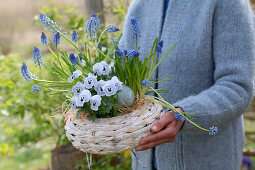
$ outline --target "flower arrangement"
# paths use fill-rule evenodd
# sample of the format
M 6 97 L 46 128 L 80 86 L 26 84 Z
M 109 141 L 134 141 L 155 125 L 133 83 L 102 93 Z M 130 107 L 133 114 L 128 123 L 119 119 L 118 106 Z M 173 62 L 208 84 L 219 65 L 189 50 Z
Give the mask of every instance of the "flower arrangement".
M 55 51 L 51 49 L 50 43 L 43 31 L 41 35 L 41 41 L 42 45 L 47 47 L 54 57 L 54 61 L 49 63 L 45 63 L 39 48 L 34 47 L 33 54 L 33 60 L 36 67 L 41 70 L 46 69 L 55 74 L 60 79 L 56 81 L 43 80 L 35 76 L 28 70 L 27 66 L 24 62 L 21 67 L 21 73 L 25 80 L 33 83 L 32 92 L 36 92 L 46 89 L 53 94 L 57 94 L 62 93 L 66 94 L 67 101 L 70 105 L 72 116 L 69 113 L 65 114 L 65 121 L 73 121 L 70 119 L 78 119 L 82 120 L 87 119 L 94 125 L 92 122 L 102 118 L 110 118 L 115 117 L 124 113 L 132 112 L 132 108 L 137 109 L 134 105 L 144 100 L 161 105 L 175 112 L 175 118 L 181 121 L 185 120 L 191 123 L 195 126 L 207 132 L 211 135 L 216 134 L 218 129 L 214 126 L 209 129 L 205 129 L 188 119 L 185 115 L 199 116 L 179 111 L 161 97 L 160 93 L 165 89 L 154 89 L 151 85 L 164 81 L 168 81 L 172 79 L 161 80 L 157 79 L 152 80 L 151 77 L 159 65 L 175 46 L 176 44 L 169 49 L 167 53 L 160 57 L 162 54 L 163 41 L 156 38 L 153 44 L 149 55 L 142 61 L 139 57 L 141 54 L 137 43 L 141 34 L 138 21 L 133 17 L 130 18 L 130 24 L 133 33 L 133 37 L 136 41 L 136 48 L 132 50 L 121 49 L 118 44 L 121 34 L 118 38 L 113 37 L 109 47 L 103 50 L 101 39 L 106 34 L 114 34 L 120 30 L 116 25 L 108 25 L 104 28 L 101 28 L 99 19 L 94 12 L 87 22 L 84 31 L 89 41 L 85 43 L 85 47 L 83 52 L 77 45 L 78 39 L 77 31 L 73 30 L 69 38 L 67 33 L 62 32 L 60 27 L 53 21 L 43 13 L 40 13 L 40 20 L 45 29 L 52 33 L 52 43 L 55 47 Z M 58 45 L 61 41 L 61 37 L 65 40 L 77 50 L 68 55 L 66 51 L 59 50 Z M 95 54 L 91 55 L 91 49 L 93 46 L 95 50 Z M 150 93 L 154 93 L 158 96 L 149 96 Z M 156 117 L 151 123 L 155 122 L 160 117 Z M 75 143 L 71 138 L 75 136 L 72 131 L 70 138 Z

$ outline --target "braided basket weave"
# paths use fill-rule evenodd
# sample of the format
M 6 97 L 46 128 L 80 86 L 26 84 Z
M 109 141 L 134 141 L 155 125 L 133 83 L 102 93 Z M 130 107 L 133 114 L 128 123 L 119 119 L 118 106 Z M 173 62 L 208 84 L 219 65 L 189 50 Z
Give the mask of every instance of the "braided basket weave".
M 82 151 L 87 153 L 98 154 L 106 154 L 117 153 L 135 148 L 138 144 L 141 138 L 151 134 L 150 128 L 153 123 L 159 119 L 164 112 L 162 106 L 158 104 L 148 102 L 138 109 L 130 113 L 110 118 L 97 118 L 94 122 L 90 121 L 86 118 L 73 120 L 70 117 L 67 121 L 65 126 L 66 134 L 67 138 L 72 142 L 73 146 Z

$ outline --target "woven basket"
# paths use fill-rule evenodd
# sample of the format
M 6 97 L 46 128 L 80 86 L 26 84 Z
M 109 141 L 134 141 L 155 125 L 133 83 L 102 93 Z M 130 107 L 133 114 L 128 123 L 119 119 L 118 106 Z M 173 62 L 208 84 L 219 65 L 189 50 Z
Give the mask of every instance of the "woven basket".
M 137 146 L 141 138 L 151 134 L 150 128 L 153 123 L 159 119 L 164 112 L 162 106 L 158 104 L 155 104 L 150 102 L 146 102 L 143 106 L 136 110 L 130 113 L 110 118 L 97 118 L 95 122 L 90 121 L 86 118 L 73 120 L 69 118 L 66 123 L 65 127 L 66 133 L 67 138 L 72 142 L 73 146 L 82 151 L 87 153 L 98 154 L 105 154 L 118 153 L 127 150 L 131 150 Z

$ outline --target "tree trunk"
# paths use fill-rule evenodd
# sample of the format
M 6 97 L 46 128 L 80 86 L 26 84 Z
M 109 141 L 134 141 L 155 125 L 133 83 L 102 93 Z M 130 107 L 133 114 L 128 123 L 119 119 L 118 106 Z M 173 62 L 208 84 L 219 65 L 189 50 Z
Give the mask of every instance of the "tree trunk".
M 50 170 L 73 170 L 73 167 L 85 157 L 85 153 L 82 152 L 73 147 L 71 144 L 69 144 L 61 147 L 57 148 L 52 151 L 51 152 L 51 161 Z
M 99 18 L 101 23 L 104 23 L 105 22 L 103 13 L 103 9 L 104 5 L 103 4 L 103 0 L 85 0 L 85 10 L 87 17 L 90 17 L 92 13 L 92 12 L 99 13 L 100 13 Z

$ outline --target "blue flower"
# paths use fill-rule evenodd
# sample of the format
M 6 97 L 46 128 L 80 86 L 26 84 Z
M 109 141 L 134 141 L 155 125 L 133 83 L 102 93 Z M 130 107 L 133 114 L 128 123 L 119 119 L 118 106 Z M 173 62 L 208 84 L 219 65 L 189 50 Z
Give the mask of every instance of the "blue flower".
M 42 32 L 41 37 L 41 41 L 42 45 L 43 45 L 47 46 L 49 43 L 49 42 L 44 32 Z
M 180 113 L 176 112 L 175 113 L 175 119 L 179 120 L 180 121 L 185 121 L 185 119 Z
M 97 46 L 97 47 L 101 52 L 102 48 L 102 45 L 100 41 Z
M 127 52 L 127 56 L 130 58 L 137 57 L 139 57 L 140 53 L 140 51 L 136 50 L 130 50 Z
M 101 61 L 100 63 L 102 67 L 101 74 L 104 75 L 108 75 L 111 70 L 109 66 L 105 61 Z
M 116 94 L 117 90 L 117 86 L 116 88 L 115 83 L 114 81 L 107 81 L 103 87 L 103 89 L 105 93 L 106 96 L 111 96 L 115 94 Z
M 41 63 L 42 65 L 43 61 L 41 54 L 40 49 L 36 47 L 34 47 L 33 52 L 33 60 L 36 65 L 35 67 L 39 66 L 38 67 L 40 70 L 41 67 Z
M 113 76 L 111 79 L 111 80 L 115 85 L 117 89 L 117 91 L 121 89 L 122 87 L 122 82 L 120 81 L 119 80 L 116 76 Z
M 23 62 L 22 66 L 21 67 L 21 73 L 23 77 L 26 81 L 30 81 L 30 83 L 33 79 L 37 78 L 35 76 L 30 73 L 25 63 Z
M 81 94 L 81 92 L 86 89 L 85 88 L 84 84 L 80 83 L 82 82 L 77 82 L 77 84 L 72 87 L 72 89 L 74 96 L 78 96 L 77 97 Z
M 163 40 L 162 40 L 159 42 L 158 43 L 157 47 L 156 52 L 158 55 L 162 53 L 163 44 Z
M 133 35 L 134 38 L 141 37 L 141 34 L 138 21 L 133 17 L 130 17 L 131 26 Z
M 102 100 L 100 96 L 99 95 L 95 95 L 90 98 L 91 108 L 92 110 L 97 111 L 99 106 L 101 105 L 101 100 Z
M 77 79 L 81 74 L 82 76 L 82 72 L 79 70 L 77 70 L 73 72 L 72 76 L 69 77 L 68 80 L 69 83 L 72 83 L 74 79 Z
M 71 37 L 72 38 L 72 42 L 78 42 L 78 36 L 76 30 L 73 30 Z
M 47 29 L 49 29 L 49 32 L 52 32 L 54 34 L 57 32 L 61 31 L 61 28 L 57 26 L 58 25 L 54 22 L 42 12 L 40 14 L 40 20 L 43 26 Z
M 87 89 L 88 89 L 92 88 L 95 84 L 97 80 L 97 77 L 90 73 L 89 72 L 88 77 L 84 78 L 84 84 Z
M 54 34 L 53 41 L 53 45 L 55 45 L 60 44 L 60 40 L 61 36 L 60 36 L 59 32 L 58 32 Z
M 96 14 L 94 12 L 87 22 L 85 28 L 85 33 L 87 34 L 86 38 L 90 37 L 90 39 L 95 39 L 96 31 L 99 30 L 100 30 L 100 22 Z
M 250 157 L 246 156 L 243 156 L 242 162 L 244 167 L 246 167 L 248 170 L 252 168 L 253 167 L 253 163 Z
M 101 76 L 103 68 L 104 67 L 100 64 L 102 63 L 97 63 L 93 65 L 93 71 L 95 74 L 96 75 Z
M 73 52 L 71 52 L 69 56 L 69 59 L 70 61 L 74 66 L 79 63 L 79 60 L 77 56 L 76 58 Z
M 209 128 L 210 130 L 209 135 L 215 135 L 217 133 L 218 129 L 217 127 L 213 126 Z
M 103 80 L 99 80 L 101 81 L 97 81 L 94 86 L 95 91 L 96 91 L 99 96 L 104 96 L 105 94 L 104 89 L 103 91 L 103 86 L 104 86 L 106 82 Z
M 121 49 L 117 48 L 117 50 L 115 50 L 116 55 L 119 57 L 124 57 L 126 55 L 124 53 Z
M 119 31 L 119 28 L 117 26 L 109 24 L 109 25 L 106 26 L 107 30 L 106 29 L 106 33 L 110 33 Z
M 71 108 L 73 109 L 77 109 L 77 104 L 76 104 L 78 100 L 78 97 L 74 97 L 72 98 L 71 99 Z
M 141 82 L 142 86 L 147 87 L 151 87 L 149 86 L 153 83 L 151 81 L 145 80 Z
M 79 51 L 78 53 L 78 57 L 80 60 L 81 65 L 82 63 L 82 55 Z
M 37 93 L 42 90 L 41 84 L 34 84 L 31 89 L 32 93 Z
M 76 104 L 78 107 L 82 107 L 84 104 L 84 103 L 89 101 L 91 97 L 91 92 L 90 91 L 85 89 L 86 90 L 83 90 L 79 96 L 77 101 Z
M 119 43 L 116 37 L 111 37 L 111 39 L 110 43 L 112 43 L 118 46 L 118 42 Z

